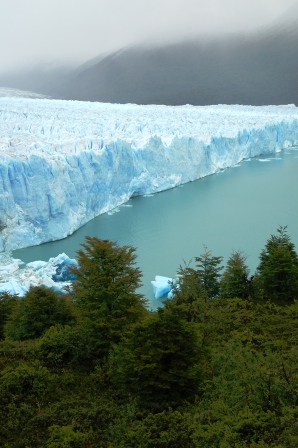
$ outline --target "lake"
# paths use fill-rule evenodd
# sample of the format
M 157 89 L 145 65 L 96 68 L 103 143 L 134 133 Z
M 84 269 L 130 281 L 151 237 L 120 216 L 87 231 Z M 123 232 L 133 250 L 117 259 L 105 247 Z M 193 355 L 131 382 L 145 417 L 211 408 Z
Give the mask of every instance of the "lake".
M 151 308 L 155 309 L 161 302 L 154 299 L 150 282 L 157 275 L 174 277 L 179 266 L 204 252 L 203 244 L 211 250 L 214 256 L 223 256 L 226 261 L 232 251 L 242 250 L 247 256 L 247 263 L 253 274 L 258 262 L 258 257 L 271 233 L 275 233 L 278 225 L 288 225 L 288 232 L 294 244 L 298 247 L 298 148 L 293 148 L 270 156 L 251 159 L 217 174 L 203 178 L 176 188 L 152 195 L 134 198 L 114 211 L 101 215 L 94 219 L 65 239 L 14 251 L 13 256 L 27 263 L 36 260 L 46 260 L 63 252 L 73 259 L 87 235 L 115 241 L 120 245 L 130 245 L 136 247 L 138 264 L 143 273 L 143 286 L 140 291 L 149 299 Z

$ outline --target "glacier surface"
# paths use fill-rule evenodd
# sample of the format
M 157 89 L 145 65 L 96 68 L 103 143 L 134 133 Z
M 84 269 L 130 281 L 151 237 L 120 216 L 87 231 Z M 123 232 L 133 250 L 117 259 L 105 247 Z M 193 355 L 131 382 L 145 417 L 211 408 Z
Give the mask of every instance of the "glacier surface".
M 243 159 L 280 151 L 284 148 L 298 144 L 298 109 L 294 105 L 257 107 L 243 106 L 155 106 L 124 105 L 41 99 L 1 97 L 0 105 L 0 251 L 8 251 L 66 237 L 91 219 L 120 205 L 133 196 L 155 193 L 217 172 L 228 167 L 237 165 Z

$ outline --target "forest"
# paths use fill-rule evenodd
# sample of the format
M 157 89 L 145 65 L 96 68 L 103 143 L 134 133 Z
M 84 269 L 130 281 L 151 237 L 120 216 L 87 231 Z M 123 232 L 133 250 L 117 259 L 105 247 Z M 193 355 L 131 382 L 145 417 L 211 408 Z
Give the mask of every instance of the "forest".
M 233 252 L 224 267 L 222 257 L 216 256 L 207 248 L 189 264 L 180 265 L 177 284 L 173 286 L 173 299 L 164 300 L 163 306 L 154 312 L 150 311 L 146 299 L 139 292 L 142 274 L 137 264 L 135 247 L 121 247 L 111 241 L 88 236 L 77 254 L 78 265 L 70 268 L 76 279 L 63 295 L 42 287 L 34 287 L 22 298 L 5 293 L 0 294 L 0 447 L 5 448 L 138 448 L 283 448 L 298 448 L 298 256 L 286 227 L 278 227 L 275 234 L 270 235 L 259 256 L 259 263 L 254 275 L 250 275 L 243 252 Z

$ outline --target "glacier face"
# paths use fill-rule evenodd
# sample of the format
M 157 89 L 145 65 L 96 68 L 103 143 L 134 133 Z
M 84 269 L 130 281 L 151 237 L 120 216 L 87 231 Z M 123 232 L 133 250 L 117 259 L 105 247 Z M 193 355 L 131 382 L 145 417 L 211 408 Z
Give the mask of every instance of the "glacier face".
M 254 107 L 248 106 L 220 106 L 196 107 L 187 105 L 179 107 L 124 105 L 37 99 L 2 97 L 0 101 L 0 155 L 0 251 L 7 251 L 65 237 L 94 217 L 119 205 L 133 196 L 158 192 L 199 178 L 237 164 L 241 159 L 277 152 L 286 147 L 298 144 L 298 109 L 294 105 Z

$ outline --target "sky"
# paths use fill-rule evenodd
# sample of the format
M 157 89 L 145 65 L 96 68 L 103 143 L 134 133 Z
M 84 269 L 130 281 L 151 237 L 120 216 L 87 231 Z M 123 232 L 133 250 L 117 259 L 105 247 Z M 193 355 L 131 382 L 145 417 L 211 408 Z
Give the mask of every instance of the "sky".
M 20 68 L 36 63 L 55 62 L 65 64 L 77 64 L 82 63 L 102 53 L 107 53 L 129 45 L 145 42 L 164 42 L 196 35 L 215 34 L 229 32 L 248 32 L 267 25 L 278 18 L 282 14 L 297 0 L 0 0 L 0 73 Z

